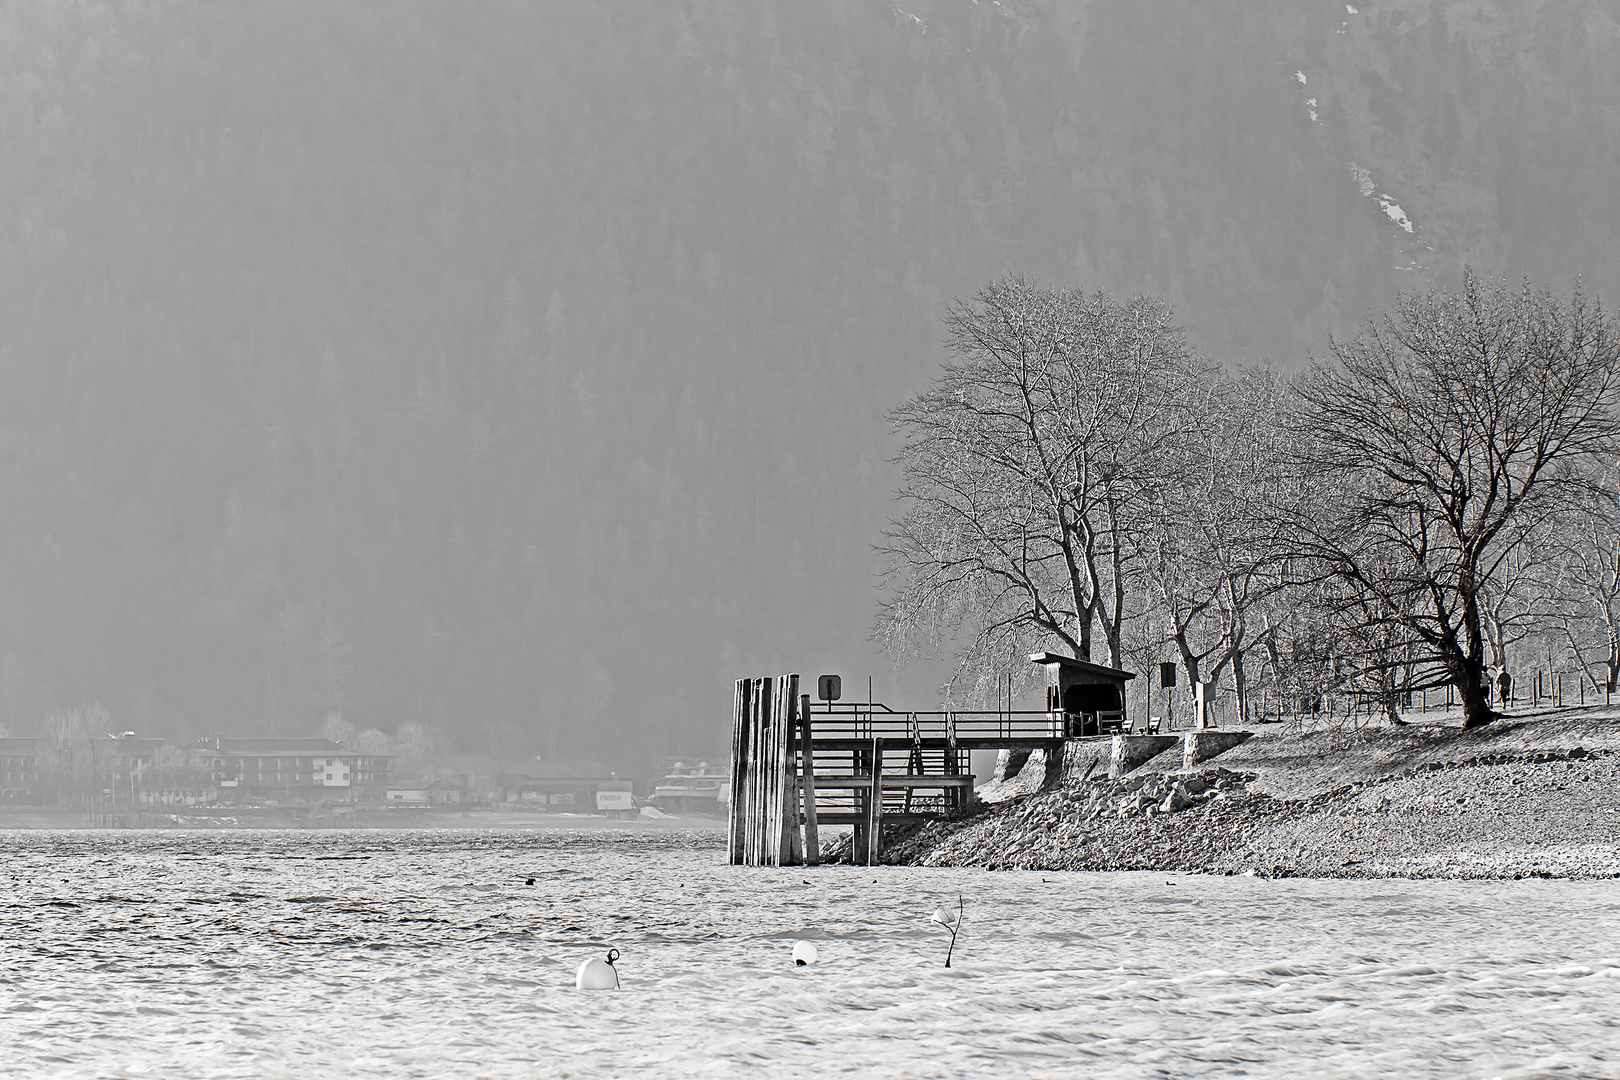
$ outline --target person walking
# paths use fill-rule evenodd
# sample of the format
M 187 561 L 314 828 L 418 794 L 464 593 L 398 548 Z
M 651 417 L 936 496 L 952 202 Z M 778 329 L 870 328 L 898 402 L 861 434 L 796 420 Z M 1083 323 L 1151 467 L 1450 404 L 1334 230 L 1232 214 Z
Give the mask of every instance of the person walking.
M 1505 666 L 1503 666 L 1496 680 L 1500 703 L 1505 709 L 1511 701 L 1512 678 Z

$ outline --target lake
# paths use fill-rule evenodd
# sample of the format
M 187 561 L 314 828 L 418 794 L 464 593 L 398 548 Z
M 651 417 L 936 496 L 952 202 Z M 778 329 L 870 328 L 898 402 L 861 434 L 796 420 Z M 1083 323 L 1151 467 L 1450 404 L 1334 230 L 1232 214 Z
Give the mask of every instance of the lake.
M 763 869 L 727 867 L 717 834 L 362 830 L 3 832 L 5 901 L 0 910 L 0 1039 L 7 1076 L 258 1077 L 274 1076 L 571 1077 L 763 1075 L 1188 1077 L 1193 1076 L 1620 1077 L 1620 882 L 1324 880 L 841 867 Z M 577 964 L 618 948 L 619 991 L 575 991 Z M 928 915 L 965 908 L 951 969 L 944 968 L 948 935 Z M 818 946 L 817 964 L 795 969 L 791 949 L 801 937 Z

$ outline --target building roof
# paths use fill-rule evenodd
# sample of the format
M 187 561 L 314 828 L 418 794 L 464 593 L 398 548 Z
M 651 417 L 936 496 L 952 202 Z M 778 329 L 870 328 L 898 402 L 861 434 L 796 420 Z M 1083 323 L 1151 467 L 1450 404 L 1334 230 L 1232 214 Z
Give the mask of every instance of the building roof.
M 269 739 L 220 739 L 217 743 L 217 751 L 230 754 L 284 756 L 303 755 L 334 756 L 354 756 L 358 753 L 330 740 L 322 738 L 273 738 Z M 361 755 L 366 756 L 384 756 L 380 755 Z
M 114 736 L 109 741 L 116 749 L 117 753 L 138 755 L 149 754 L 154 754 L 163 747 L 177 745 L 166 739 L 129 736 Z
M 1043 665 L 1057 665 L 1076 669 L 1121 682 L 1135 678 L 1136 674 L 1051 652 L 1032 653 L 1029 658 L 1031 663 Z
M 537 760 L 525 763 L 513 770 L 513 774 L 524 779 L 540 781 L 563 780 L 604 780 L 617 778 L 616 772 L 604 764 L 593 760 Z
M 43 739 L 36 737 L 0 737 L 0 754 L 17 755 L 25 755 L 39 753 L 43 747 Z

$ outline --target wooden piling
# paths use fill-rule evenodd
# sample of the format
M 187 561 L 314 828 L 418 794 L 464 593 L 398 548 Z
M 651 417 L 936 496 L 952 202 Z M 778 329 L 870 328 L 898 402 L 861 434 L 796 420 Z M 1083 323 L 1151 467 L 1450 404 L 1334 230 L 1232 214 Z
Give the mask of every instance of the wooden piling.
M 804 856 L 807 865 L 819 865 L 819 835 L 818 831 L 812 720 L 809 695 L 803 695 L 799 697 L 801 743 L 800 757 L 802 764 L 802 794 L 804 818 Z
M 738 680 L 735 693 L 731 767 L 732 799 L 729 818 L 728 857 L 733 865 L 786 865 L 802 861 L 804 849 L 800 827 L 800 792 L 797 776 L 797 733 L 798 675 Z
M 742 679 L 735 683 L 730 775 L 730 796 L 728 820 L 728 860 L 733 865 L 744 864 L 746 831 L 745 816 L 748 803 L 745 766 L 747 750 L 746 735 L 748 729 L 750 680 Z
M 874 736 L 871 741 L 870 760 L 870 783 L 867 805 L 865 865 L 876 865 L 880 863 L 881 843 L 883 740 Z
M 775 846 L 775 865 L 796 865 L 802 862 L 802 842 L 799 829 L 800 817 L 796 755 L 798 674 L 789 674 L 775 679 L 773 699 L 773 727 L 777 741 L 777 754 L 770 765 L 773 781 L 772 801 L 776 811 L 773 831 L 768 834 Z
M 762 865 L 763 802 L 763 777 L 760 765 L 764 748 L 762 744 L 766 730 L 765 715 L 769 709 L 764 695 L 769 680 L 753 679 L 751 685 L 751 705 L 749 722 L 751 741 L 745 763 L 747 778 L 746 842 L 744 860 L 747 865 Z

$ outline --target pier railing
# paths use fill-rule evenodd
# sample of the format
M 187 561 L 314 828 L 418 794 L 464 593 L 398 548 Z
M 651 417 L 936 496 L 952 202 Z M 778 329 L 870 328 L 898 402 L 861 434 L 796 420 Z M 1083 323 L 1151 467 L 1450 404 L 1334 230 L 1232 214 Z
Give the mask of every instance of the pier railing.
M 952 744 L 988 742 L 1000 745 L 1010 740 L 1050 740 L 1064 738 L 1064 714 L 1044 711 L 1012 710 L 948 710 L 896 711 L 881 703 L 811 704 L 809 712 L 814 739 L 818 741 L 881 738 L 888 740 L 943 740 Z

